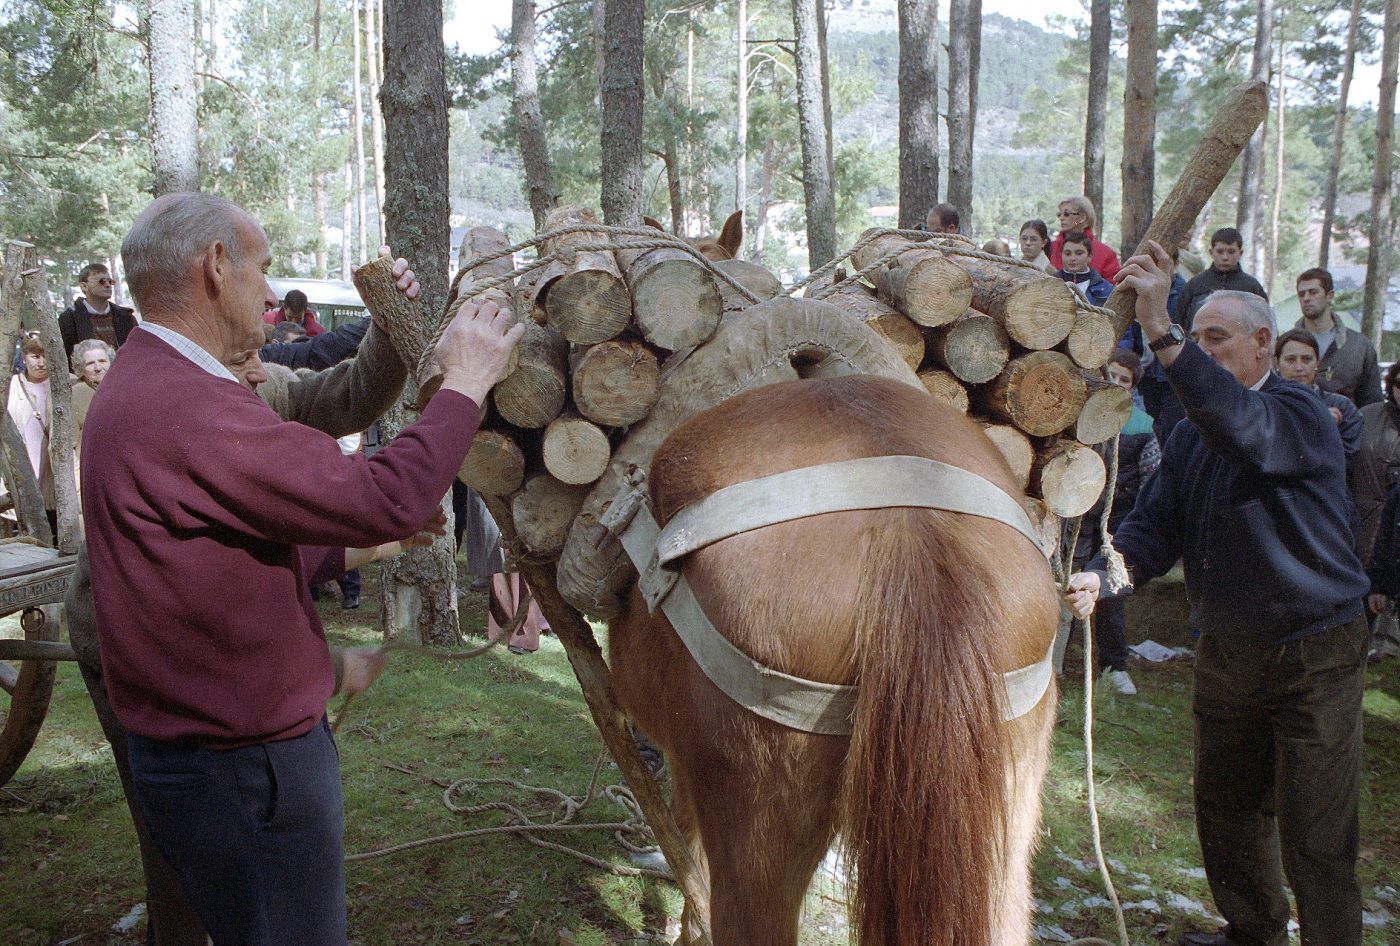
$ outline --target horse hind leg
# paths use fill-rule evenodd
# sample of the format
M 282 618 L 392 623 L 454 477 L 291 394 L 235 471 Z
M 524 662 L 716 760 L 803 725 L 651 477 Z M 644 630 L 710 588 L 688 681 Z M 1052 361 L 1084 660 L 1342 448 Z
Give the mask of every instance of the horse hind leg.
M 745 727 L 763 731 L 752 740 L 735 739 L 749 749 L 742 758 L 729 758 L 724 765 L 706 769 L 696 785 L 695 814 L 709 865 L 712 946 L 793 946 L 797 944 L 803 901 L 812 877 L 834 838 L 838 781 L 845 740 L 793 732 L 750 718 Z
M 1007 772 L 1007 814 L 1004 858 L 998 879 L 999 894 L 994 905 L 994 944 L 1031 943 L 1031 911 L 1030 860 L 1036 846 L 1040 821 L 1040 793 L 1050 756 L 1050 737 L 1056 713 L 1056 688 L 1053 684 L 1031 713 L 1007 724 L 1008 759 L 1014 760 Z

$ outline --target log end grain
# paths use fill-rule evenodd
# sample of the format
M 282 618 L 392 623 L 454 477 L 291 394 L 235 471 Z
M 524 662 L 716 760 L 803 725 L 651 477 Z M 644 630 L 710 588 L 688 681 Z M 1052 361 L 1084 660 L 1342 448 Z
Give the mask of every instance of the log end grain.
M 614 339 L 596 344 L 575 356 L 573 367 L 572 390 L 574 404 L 585 418 L 605 426 L 625 426 L 639 421 L 648 414 L 660 393 L 660 372 L 657 358 L 644 344 L 628 339 Z
M 594 482 L 604 473 L 611 457 L 611 447 L 606 433 L 594 423 L 573 414 L 565 414 L 550 422 L 545 430 L 542 443 L 543 461 L 546 469 L 563 484 L 582 485 Z
M 568 341 L 578 344 L 595 344 L 614 337 L 623 331 L 631 321 L 632 303 L 625 284 L 619 275 L 599 269 L 588 269 L 568 273 L 560 277 L 549 286 L 544 302 L 547 323 L 561 333 Z
M 1025 347 L 1033 349 L 1048 349 L 1058 344 L 1066 338 L 1075 324 L 1077 309 L 1072 290 L 1060 278 L 1036 273 L 1035 278 L 1026 280 L 1015 287 L 1006 298 L 1004 325 L 1011 338 Z
M 1116 385 L 1106 384 L 1102 385 L 1092 385 L 1083 407 L 1075 423 L 1075 439 L 1087 445 L 1093 445 L 1107 441 L 1119 434 L 1132 414 L 1133 405 L 1130 392 Z
M 724 306 L 714 275 L 698 262 L 678 251 L 662 249 L 643 254 L 628 271 L 628 281 L 632 294 L 633 313 L 638 330 L 647 341 L 669 351 L 689 348 L 707 341 L 717 328 Z
M 563 548 L 570 528 L 588 494 L 588 490 L 581 486 L 566 484 L 547 474 L 540 474 L 529 478 L 522 490 L 513 497 L 511 503 L 512 518 L 518 538 L 531 553 L 540 556 L 557 556 Z
M 1115 349 L 1117 342 L 1111 317 L 1105 313 L 1083 310 L 1078 313 L 1062 348 L 1075 363 L 1084 368 L 1096 370 L 1105 365 Z
M 915 249 L 897 258 L 892 268 L 875 279 L 877 286 L 885 285 L 887 289 L 882 295 L 888 295 L 897 308 L 918 324 L 929 326 L 943 325 L 959 318 L 972 305 L 972 282 L 967 272 L 938 252 Z
M 987 409 L 992 416 L 1011 423 L 1032 436 L 1052 436 L 1066 429 L 1075 422 L 1084 404 L 1087 393 L 1086 380 L 1066 355 L 1050 351 L 1034 351 L 1010 361 L 1005 371 L 988 388 Z
M 925 356 L 926 350 L 926 342 L 919 326 L 901 313 L 891 311 L 888 315 L 880 316 L 866 320 L 865 324 L 884 339 L 900 356 L 910 368 L 917 371 Z
M 475 435 L 470 449 L 457 476 L 465 484 L 485 495 L 502 496 L 512 493 L 520 487 L 524 479 L 525 464 L 524 455 L 520 448 L 508 435 L 494 431 L 479 430 Z
M 1039 453 L 1033 467 L 1030 482 L 1031 492 L 1045 501 L 1049 511 L 1063 518 L 1071 518 L 1082 515 L 1090 510 L 1103 492 L 1106 480 L 1106 470 L 1102 459 L 1095 450 L 1072 441 L 1060 441 Z
M 974 311 L 970 311 L 952 324 L 929 330 L 930 352 L 937 363 L 967 384 L 978 384 L 991 381 L 1004 369 L 1009 358 L 1010 346 L 1007 333 L 1000 323 L 991 317 Z
M 983 425 L 983 432 L 992 442 L 1005 459 L 1018 485 L 1022 490 L 1026 488 L 1035 455 L 1034 447 L 1028 436 L 1012 425 L 987 423 Z
M 954 375 L 940 369 L 928 369 L 918 373 L 918 377 L 930 395 L 965 415 L 969 409 L 969 399 L 967 391 Z
M 778 296 L 782 291 L 782 284 L 770 271 L 759 265 L 743 260 L 734 259 L 714 262 L 715 267 L 728 275 L 750 292 L 761 302 Z M 716 282 L 726 311 L 736 311 L 749 307 L 752 303 L 723 279 L 717 279 Z

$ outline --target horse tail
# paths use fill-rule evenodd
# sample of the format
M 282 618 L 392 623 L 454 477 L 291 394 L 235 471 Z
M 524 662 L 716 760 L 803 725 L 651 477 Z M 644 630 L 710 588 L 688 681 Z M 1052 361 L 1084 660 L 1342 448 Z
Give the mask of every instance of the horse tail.
M 972 550 L 986 547 L 985 527 L 941 512 L 895 509 L 866 535 L 856 615 L 860 690 L 842 792 L 841 824 L 849 862 L 855 869 L 851 919 L 861 946 L 990 946 L 1006 835 L 1007 788 L 1001 728 L 1001 679 L 993 657 L 1007 645 L 1008 621 L 1000 612 L 995 575 Z

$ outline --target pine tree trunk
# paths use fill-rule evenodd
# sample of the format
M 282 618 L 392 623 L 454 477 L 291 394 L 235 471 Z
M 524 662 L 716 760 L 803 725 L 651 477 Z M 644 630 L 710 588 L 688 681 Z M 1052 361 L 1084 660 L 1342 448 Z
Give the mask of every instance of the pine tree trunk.
M 344 166 L 344 197 L 341 222 L 341 248 L 340 276 L 341 280 L 347 282 L 351 280 L 353 212 L 352 199 L 354 185 L 352 163 L 348 159 Z
M 327 261 L 326 228 L 327 222 L 327 202 L 324 175 L 318 170 L 314 170 L 312 175 L 314 226 L 315 233 L 313 246 L 314 260 L 314 276 L 320 280 L 328 277 Z
M 379 18 L 375 12 L 377 5 L 376 0 L 366 0 L 366 43 L 365 48 L 368 71 L 368 108 L 370 119 L 370 132 L 374 181 L 375 206 L 381 241 L 384 236 L 384 222 L 383 218 L 385 195 L 384 148 L 381 104 L 379 98 L 381 81 L 379 68 L 382 52 L 380 38 L 376 29 Z
M 368 261 L 367 214 L 365 197 L 363 123 L 364 112 L 361 80 L 362 68 L 361 27 L 361 0 L 351 0 L 353 63 L 352 81 L 353 107 L 351 130 L 354 155 L 355 193 L 359 257 L 361 262 Z
M 512 7 L 511 59 L 513 106 L 519 145 L 524 166 L 528 199 L 536 229 L 540 230 L 546 214 L 558 204 L 558 189 L 554 179 L 553 165 L 544 130 L 539 94 L 535 48 L 535 5 L 533 0 L 514 0 Z
M 1245 244 L 1241 267 L 1254 274 L 1261 271 L 1262 250 L 1260 237 L 1262 224 L 1260 208 L 1267 125 L 1267 117 L 1249 142 L 1242 157 L 1240 198 L 1237 207 L 1237 228 L 1241 231 Z M 1274 0 L 1256 0 L 1257 21 L 1250 74 L 1250 78 L 1268 83 L 1272 48 L 1272 23 L 1274 16 Z
M 831 91 L 831 76 L 829 67 L 826 13 L 825 9 L 827 0 L 819 0 L 816 4 L 817 39 L 820 56 L 820 68 L 823 116 L 823 126 L 825 131 L 828 177 L 834 183 L 836 177 L 833 132 L 833 121 Z
M 797 74 L 798 119 L 800 128 L 803 182 L 809 267 L 814 270 L 836 256 L 835 211 L 822 98 L 821 53 L 819 49 L 816 6 L 821 0 L 792 0 Z
M 938 0 L 899 0 L 898 12 L 899 34 L 899 209 L 898 226 L 904 229 L 912 229 L 923 223 L 928 211 L 938 202 L 938 183 L 939 169 L 937 113 L 937 22 Z
M 1391 220 L 1391 175 L 1393 159 L 1393 136 L 1397 75 L 1397 53 L 1400 49 L 1400 0 L 1386 0 L 1384 10 L 1382 72 L 1379 89 L 1369 243 L 1364 291 L 1362 332 L 1379 351 L 1381 345 L 1387 287 L 1389 279 L 1391 247 L 1388 237 Z
M 1345 51 L 1333 123 L 1331 160 L 1327 169 L 1327 179 L 1323 201 L 1323 218 L 1320 241 L 1318 266 L 1325 269 L 1328 265 L 1330 245 L 1337 200 L 1338 176 L 1343 154 L 1349 92 L 1354 70 L 1362 0 L 1352 0 Z
M 1271 206 L 1269 250 L 1266 261 L 1264 285 L 1271 295 L 1277 295 L 1276 281 L 1279 246 L 1280 215 L 1285 183 L 1285 91 L 1286 87 L 1285 46 L 1282 27 L 1280 25 L 1278 44 L 1275 149 L 1275 178 Z
M 1154 155 L 1156 104 L 1157 28 L 1157 0 L 1128 0 L 1126 10 L 1128 40 L 1127 73 L 1124 95 L 1124 129 L 1122 171 L 1122 258 L 1127 259 L 1135 250 L 1151 222 L 1154 205 Z
M 608 0 L 605 11 L 605 57 L 601 101 L 605 119 L 601 124 L 602 179 L 601 204 L 605 223 L 610 226 L 639 226 L 642 222 L 642 203 L 643 109 L 645 93 L 643 62 L 645 0 Z
M 947 199 L 959 212 L 962 232 L 967 233 L 972 231 L 973 146 L 977 73 L 975 69 L 980 57 L 981 0 L 951 0 L 949 8 L 948 83 L 947 125 L 948 131 L 948 166 Z
M 198 191 L 198 142 L 196 112 L 197 108 L 194 69 L 196 50 L 193 0 L 151 0 L 147 23 L 151 96 L 150 114 L 155 197 L 171 192 Z
M 737 0 L 737 21 L 736 122 L 735 210 L 746 213 L 747 205 L 748 83 L 747 0 Z M 757 259 L 761 249 L 761 239 L 749 241 L 751 258 Z
M 1112 25 L 1111 0 L 1091 0 L 1090 48 L 1084 157 L 1084 192 L 1095 209 L 1101 214 L 1104 210 L 1105 148 L 1109 68 L 1111 56 L 1110 43 Z
M 385 12 L 383 93 L 388 187 L 385 210 L 386 239 L 397 254 L 410 259 L 422 285 L 422 298 L 430 313 L 438 314 L 448 295 L 449 246 L 448 207 L 448 116 L 441 4 L 416 0 L 391 0 Z M 443 506 L 448 517 L 447 536 L 425 549 L 417 549 L 388 562 L 383 569 L 385 636 L 402 635 L 428 643 L 451 644 L 460 640 L 455 583 L 455 549 L 452 542 L 451 501 L 445 496 Z M 398 405 L 381 420 L 382 433 L 391 438 L 412 421 L 407 410 Z M 412 401 L 416 394 L 411 377 L 406 399 Z

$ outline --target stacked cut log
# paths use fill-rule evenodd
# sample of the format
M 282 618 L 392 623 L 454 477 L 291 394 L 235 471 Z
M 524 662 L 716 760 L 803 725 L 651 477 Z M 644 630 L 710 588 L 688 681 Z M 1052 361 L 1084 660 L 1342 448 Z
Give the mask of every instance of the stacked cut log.
M 554 258 L 513 286 L 503 286 L 491 295 L 498 304 L 513 304 L 526 325 L 515 368 L 493 391 L 487 417 L 460 474 L 467 484 L 510 505 L 517 533 L 529 553 L 557 556 L 573 519 L 633 425 L 646 418 L 656 402 L 669 358 L 676 363 L 711 337 L 726 314 L 781 292 L 780 282 L 755 264 L 728 261 L 719 267 L 747 290 L 742 292 L 686 250 L 607 232 L 591 211 L 570 206 L 550 213 L 545 232 L 574 228 L 543 243 L 541 253 Z M 1004 458 L 1038 528 L 1051 535 L 1058 517 L 1081 515 L 1098 499 L 1107 472 L 1099 449 L 1121 429 L 1132 409 L 1128 393 L 1104 380 L 1101 369 L 1116 343 L 1110 318 L 1081 304 L 1063 281 L 1031 269 L 961 253 L 957 244 L 914 241 L 885 232 L 858 249 L 844 269 L 806 289 L 876 333 L 915 373 L 932 396 L 977 421 Z M 463 265 L 505 243 L 504 235 L 475 230 L 463 248 Z M 499 260 L 463 276 L 463 290 L 508 271 Z
M 591 210 L 562 206 L 549 214 L 543 233 L 573 228 L 542 243 L 540 254 L 551 259 L 512 284 L 488 292 L 497 305 L 513 305 L 526 330 L 517 348 L 517 365 L 493 389 L 483 425 L 458 476 L 486 497 L 498 497 L 510 508 L 517 535 L 526 551 L 543 558 L 558 555 L 573 519 L 630 427 L 647 416 L 660 393 L 662 368 L 667 359 L 704 343 L 715 333 L 724 314 L 781 292 L 781 283 L 760 266 L 729 260 L 722 268 L 749 292 L 738 291 L 688 251 L 679 247 L 635 245 L 658 241 L 608 233 Z M 469 268 L 460 281 L 459 298 L 487 279 L 511 273 L 515 262 L 508 257 L 478 266 L 473 262 L 509 246 L 504 234 L 477 227 L 462 246 L 459 264 Z
M 840 269 L 832 279 L 818 282 L 808 291 L 867 324 L 905 358 L 933 397 L 976 420 L 1006 460 L 1015 481 L 1031 496 L 1035 521 L 1080 515 L 1092 507 L 1103 487 L 1106 471 L 1100 448 L 1121 430 L 1133 409 L 1129 393 L 1105 380 L 1102 371 L 1117 343 L 1112 320 L 1108 315 L 1083 304 L 1063 280 L 1012 262 L 988 259 L 955 242 L 913 240 L 895 233 L 867 233 L 850 259 L 851 270 L 863 275 L 853 281 Z

